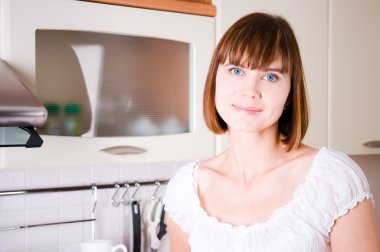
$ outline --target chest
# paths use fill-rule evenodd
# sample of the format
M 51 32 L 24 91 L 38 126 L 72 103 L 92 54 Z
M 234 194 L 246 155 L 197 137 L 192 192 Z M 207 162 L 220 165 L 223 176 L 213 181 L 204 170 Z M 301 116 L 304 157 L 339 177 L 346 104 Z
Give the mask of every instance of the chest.
M 272 252 L 276 252 L 280 251 L 285 252 L 325 252 L 329 251 L 329 244 L 319 232 L 301 222 L 296 224 L 291 227 L 285 218 L 278 221 L 280 222 L 265 223 L 248 227 L 227 228 L 224 224 L 216 224 L 212 225 L 208 222 L 200 223 L 191 235 L 190 240 L 191 251 L 204 252 L 202 251 L 213 252 L 225 251 L 242 252 L 259 251 Z
M 277 176 L 270 176 L 257 180 L 246 186 L 242 186 L 227 179 L 220 178 L 215 180 L 219 183 L 207 184 L 202 184 L 202 178 L 198 183 L 198 194 L 201 206 L 209 215 L 215 217 L 222 222 L 228 223 L 235 226 L 240 225 L 252 225 L 259 222 L 263 222 L 269 219 L 276 210 L 284 207 L 293 200 L 296 189 L 303 181 L 292 176 L 285 176 L 280 174 Z

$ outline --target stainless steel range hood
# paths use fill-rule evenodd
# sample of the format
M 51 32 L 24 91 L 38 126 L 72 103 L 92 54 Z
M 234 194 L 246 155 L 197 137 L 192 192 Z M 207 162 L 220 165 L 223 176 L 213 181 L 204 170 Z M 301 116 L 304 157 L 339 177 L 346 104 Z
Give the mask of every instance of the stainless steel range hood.
M 10 147 L 23 146 L 28 148 L 31 147 L 39 147 L 42 145 L 43 141 L 35 129 L 35 127 L 41 127 L 44 125 L 47 118 L 47 110 L 32 92 L 25 86 L 11 69 L 4 61 L 0 59 L 0 147 Z

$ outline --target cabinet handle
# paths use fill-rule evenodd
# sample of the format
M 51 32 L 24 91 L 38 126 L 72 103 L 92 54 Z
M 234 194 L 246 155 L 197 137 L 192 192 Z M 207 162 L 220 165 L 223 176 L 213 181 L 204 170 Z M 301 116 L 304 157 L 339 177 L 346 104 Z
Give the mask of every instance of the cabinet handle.
M 146 152 L 148 150 L 139 147 L 133 146 L 122 145 L 120 146 L 114 146 L 105 148 L 100 150 L 100 151 L 105 152 L 109 154 L 118 155 L 139 154 Z
M 373 140 L 371 141 L 369 141 L 362 144 L 365 146 L 371 148 L 380 148 L 380 140 Z

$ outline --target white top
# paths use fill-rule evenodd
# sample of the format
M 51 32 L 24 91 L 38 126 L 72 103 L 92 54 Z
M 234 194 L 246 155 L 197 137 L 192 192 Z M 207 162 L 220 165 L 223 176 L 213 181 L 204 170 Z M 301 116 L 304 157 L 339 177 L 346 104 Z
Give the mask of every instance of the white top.
M 164 200 L 165 209 L 182 230 L 189 235 L 189 244 L 192 252 L 255 251 L 276 252 L 280 251 L 285 252 L 322 252 L 331 251 L 329 233 L 336 219 L 345 214 L 359 202 L 367 198 L 373 200 L 368 183 L 364 174 L 358 165 L 345 154 L 325 148 L 321 148 L 315 158 L 307 174 L 304 182 L 297 187 L 290 202 L 274 211 L 268 220 L 249 226 L 234 226 L 222 222 L 207 214 L 200 204 L 197 189 L 197 174 L 198 162 L 196 161 L 188 164 L 179 169 L 169 182 Z

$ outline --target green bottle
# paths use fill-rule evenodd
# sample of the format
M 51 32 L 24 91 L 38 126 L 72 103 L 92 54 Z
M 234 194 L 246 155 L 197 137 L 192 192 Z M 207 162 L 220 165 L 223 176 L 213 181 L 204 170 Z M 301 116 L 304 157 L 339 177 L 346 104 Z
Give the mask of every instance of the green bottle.
M 56 103 L 46 103 L 45 106 L 48 112 L 48 115 L 47 120 L 43 129 L 43 133 L 49 135 L 61 135 L 62 131 L 60 116 L 60 105 Z
M 76 103 L 69 103 L 65 105 L 64 110 L 64 116 L 65 114 L 63 125 L 63 134 L 66 136 L 80 136 L 81 134 L 81 128 L 80 124 L 79 117 L 81 110 L 80 105 Z

